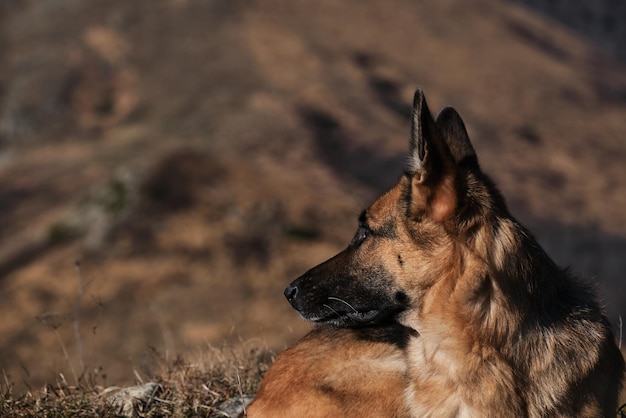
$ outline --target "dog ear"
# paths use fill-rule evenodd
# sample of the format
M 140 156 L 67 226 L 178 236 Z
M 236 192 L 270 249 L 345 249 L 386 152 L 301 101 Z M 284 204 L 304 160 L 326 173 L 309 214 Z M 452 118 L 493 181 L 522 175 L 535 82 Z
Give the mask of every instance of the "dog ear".
M 414 216 L 419 219 L 426 215 L 437 221 L 445 221 L 453 212 L 456 205 L 456 174 L 455 159 L 447 145 L 439 128 L 428 108 L 424 94 L 421 90 L 417 90 L 414 97 L 410 143 L 410 170 L 412 179 L 411 210 Z
M 436 129 L 436 125 L 430 112 L 423 91 L 419 88 L 415 93 L 414 98 L 411 124 L 410 147 L 410 170 L 419 183 L 424 183 L 431 172 L 433 168 L 431 150 L 433 147 L 431 140 L 433 133 Z
M 453 107 L 445 107 L 439 114 L 436 119 L 436 123 L 443 138 L 446 143 L 451 154 L 457 166 L 465 165 L 470 166 L 478 166 L 477 158 L 464 124 L 458 112 Z

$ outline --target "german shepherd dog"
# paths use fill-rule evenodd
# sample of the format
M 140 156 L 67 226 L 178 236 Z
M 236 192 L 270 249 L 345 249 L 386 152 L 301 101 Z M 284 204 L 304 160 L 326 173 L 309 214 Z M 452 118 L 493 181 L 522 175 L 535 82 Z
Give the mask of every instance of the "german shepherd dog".
M 410 165 L 396 185 L 360 214 L 356 235 L 345 250 L 296 279 L 285 289 L 286 298 L 302 317 L 318 325 L 309 335 L 279 356 L 267 374 L 247 414 L 252 417 L 614 417 L 625 364 L 603 311 L 592 289 L 568 272 L 557 267 L 528 231 L 511 216 L 500 193 L 481 170 L 461 117 L 452 107 L 444 108 L 434 120 L 428 108 L 422 91 L 415 93 L 410 140 Z

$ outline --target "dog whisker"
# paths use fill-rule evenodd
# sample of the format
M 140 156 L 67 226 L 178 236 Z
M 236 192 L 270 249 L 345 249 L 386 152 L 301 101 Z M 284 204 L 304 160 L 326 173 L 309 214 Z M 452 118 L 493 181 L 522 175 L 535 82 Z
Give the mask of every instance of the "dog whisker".
M 338 312 L 328 305 L 324 304 L 322 305 L 327 308 L 337 315 L 337 316 L 341 316 Z
M 350 304 L 344 300 L 339 298 L 333 297 L 332 296 L 327 298 L 330 300 L 335 300 L 343 303 L 349 307 L 356 313 L 358 313 L 358 311 Z

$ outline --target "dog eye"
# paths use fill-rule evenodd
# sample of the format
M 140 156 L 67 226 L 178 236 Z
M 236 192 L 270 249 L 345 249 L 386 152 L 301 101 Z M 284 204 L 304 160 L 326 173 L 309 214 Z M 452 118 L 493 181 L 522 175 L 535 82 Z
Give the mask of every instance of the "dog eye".
M 351 243 L 351 245 L 357 247 L 369 236 L 370 232 L 370 231 L 367 227 L 363 226 L 359 226 L 355 235 Z

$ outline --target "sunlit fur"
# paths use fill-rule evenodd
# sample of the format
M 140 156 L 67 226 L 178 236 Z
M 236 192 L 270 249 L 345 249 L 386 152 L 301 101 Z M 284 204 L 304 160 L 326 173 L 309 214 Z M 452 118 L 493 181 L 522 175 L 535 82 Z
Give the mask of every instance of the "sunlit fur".
M 393 343 L 365 338 L 356 330 L 321 327 L 313 331 L 294 346 L 281 353 L 266 375 L 253 403 L 248 408 L 248 417 L 287 418 L 299 417 L 318 418 L 345 417 L 409 417 L 408 408 L 402 394 L 407 385 L 407 365 L 404 351 Z
M 502 196 L 480 168 L 461 119 L 453 109 L 446 107 L 434 121 L 421 92 L 416 92 L 411 141 L 411 165 L 396 185 L 373 203 L 361 216 L 358 236 L 346 250 L 300 277 L 288 289 L 288 299 L 304 318 L 322 322 L 326 318 L 337 326 L 375 328 L 391 323 L 411 329 L 406 344 L 356 341 L 346 330 L 331 334 L 313 334 L 281 356 L 264 381 L 256 403 L 289 405 L 286 410 L 304 405 L 297 416 L 462 417 L 614 417 L 625 364 L 592 287 L 569 272 L 558 268 L 530 234 L 509 213 Z M 328 379 L 338 383 L 332 393 L 340 393 L 342 387 L 353 396 L 335 397 L 329 402 L 320 388 Z M 372 414 L 359 407 L 374 402 L 395 406 Z M 281 399 L 280 390 L 302 393 L 302 397 Z M 279 416 L 253 411 L 251 417 Z M 369 323 L 358 323 L 362 311 Z M 316 353 L 333 351 L 333 356 L 324 357 Z M 381 376 L 376 367 L 386 370 Z M 354 356 L 359 366 L 349 360 Z M 360 415 L 346 412 L 359 410 Z

